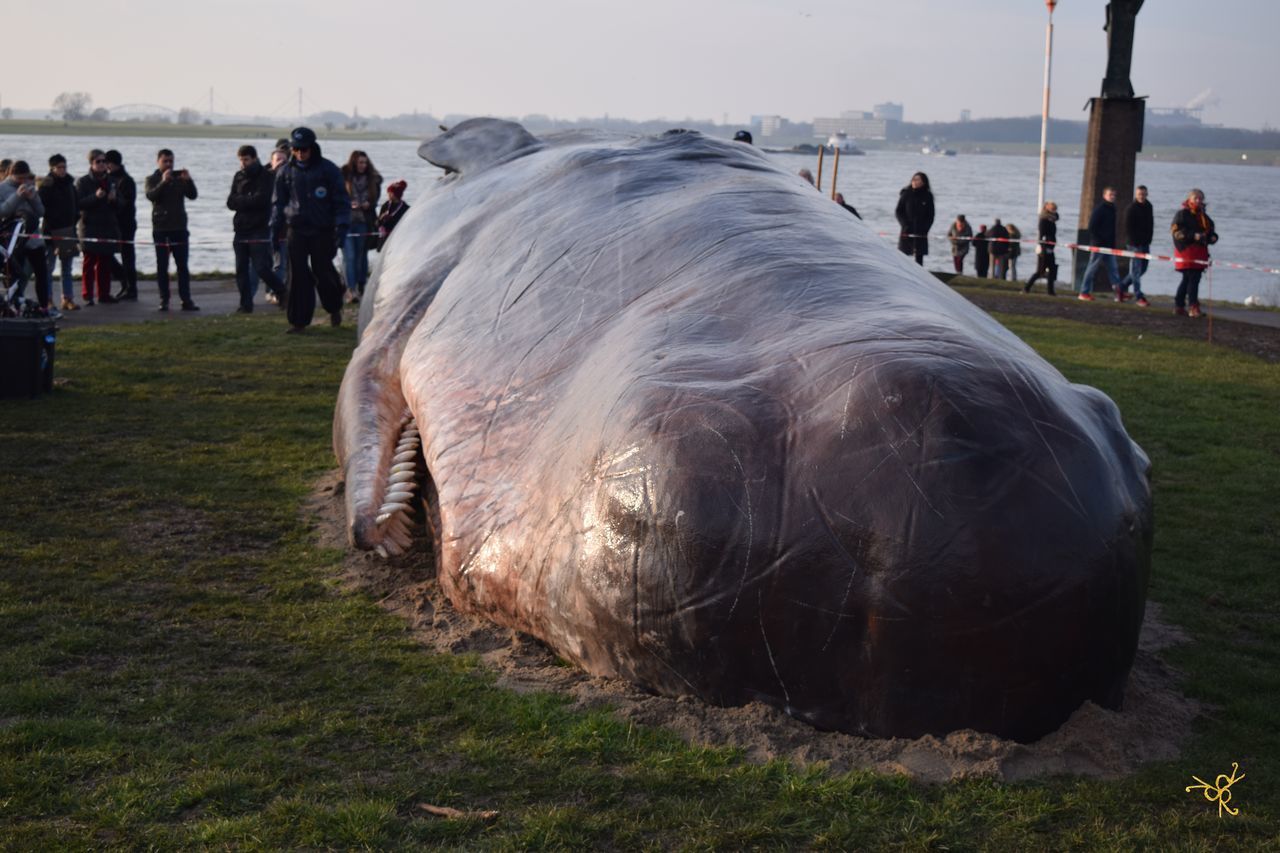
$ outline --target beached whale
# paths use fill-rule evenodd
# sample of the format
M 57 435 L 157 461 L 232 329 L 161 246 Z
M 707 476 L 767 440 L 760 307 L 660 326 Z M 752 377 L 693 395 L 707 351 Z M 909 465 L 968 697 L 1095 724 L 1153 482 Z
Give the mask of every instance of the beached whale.
M 1118 707 L 1143 618 L 1152 527 L 1148 458 L 1124 431 L 1115 405 L 1096 389 L 1072 384 L 1010 332 L 892 249 L 837 205 L 751 147 L 678 131 L 650 138 L 573 132 L 537 139 L 513 122 L 469 120 L 420 147 L 422 157 L 447 170 L 417 201 L 390 239 L 361 308 L 360 340 L 342 384 L 335 420 L 335 450 L 343 469 L 350 540 L 356 547 L 400 553 L 408 542 L 411 504 L 430 490 L 439 582 L 457 607 L 535 636 L 593 674 L 619 676 L 662 694 L 689 694 L 719 705 L 764 701 L 819 727 L 880 736 L 911 736 L 970 728 L 1025 740 L 1051 732 L 1085 700 Z

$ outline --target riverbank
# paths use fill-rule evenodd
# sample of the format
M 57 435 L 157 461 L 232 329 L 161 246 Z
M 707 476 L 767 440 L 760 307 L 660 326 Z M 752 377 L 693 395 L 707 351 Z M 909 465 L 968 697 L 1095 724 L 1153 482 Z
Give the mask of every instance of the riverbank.
M 257 138 L 274 140 L 286 136 L 294 125 L 276 127 L 253 124 L 192 124 L 188 125 L 160 122 L 128 121 L 82 121 L 74 122 L 39 120 L 12 119 L 0 121 L 0 135 L 39 135 L 111 137 L 236 138 Z M 402 135 L 380 131 L 352 130 L 334 127 L 323 129 L 324 139 L 366 141 L 408 139 Z

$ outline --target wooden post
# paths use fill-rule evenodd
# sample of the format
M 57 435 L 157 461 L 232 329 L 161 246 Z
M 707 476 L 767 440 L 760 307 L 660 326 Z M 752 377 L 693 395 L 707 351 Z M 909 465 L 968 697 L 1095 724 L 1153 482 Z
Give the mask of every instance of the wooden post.
M 834 150 L 834 155 L 831 190 L 831 198 L 834 202 L 837 192 L 838 171 L 840 156 L 840 149 L 837 145 Z
M 816 183 L 816 188 L 821 192 L 822 185 L 823 165 L 825 150 L 825 144 L 819 148 Z

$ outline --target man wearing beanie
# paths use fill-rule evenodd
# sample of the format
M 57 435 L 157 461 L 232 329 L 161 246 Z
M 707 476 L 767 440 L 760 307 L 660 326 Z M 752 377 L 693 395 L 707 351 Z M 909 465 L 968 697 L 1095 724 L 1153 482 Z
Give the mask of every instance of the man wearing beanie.
M 112 260 L 112 275 L 121 280 L 121 289 L 115 297 L 120 300 L 137 301 L 137 282 L 136 252 L 134 242 L 137 227 L 136 216 L 136 183 L 124 167 L 121 153 L 113 148 L 105 153 L 109 173 L 115 182 L 117 198 L 116 212 L 120 233 L 120 261 Z
M 316 294 L 334 326 L 341 325 L 344 287 L 332 262 L 350 223 L 350 201 L 340 169 L 322 156 L 314 131 L 299 126 L 291 132 L 289 139 L 292 158 L 276 172 L 270 227 L 273 234 L 286 230 L 288 305 L 289 333 L 303 333 L 314 317 Z

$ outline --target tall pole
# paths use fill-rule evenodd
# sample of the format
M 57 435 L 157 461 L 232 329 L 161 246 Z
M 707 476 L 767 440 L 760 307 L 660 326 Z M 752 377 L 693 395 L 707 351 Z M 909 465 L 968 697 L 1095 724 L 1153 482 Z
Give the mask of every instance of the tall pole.
M 1046 38 L 1043 103 L 1042 108 L 1042 125 L 1040 149 L 1039 185 L 1036 216 L 1043 210 L 1045 199 L 1045 190 L 1047 170 L 1047 134 L 1050 104 L 1050 85 L 1053 30 L 1052 16 L 1058 0 L 1046 0 L 1049 16 L 1046 31 Z

